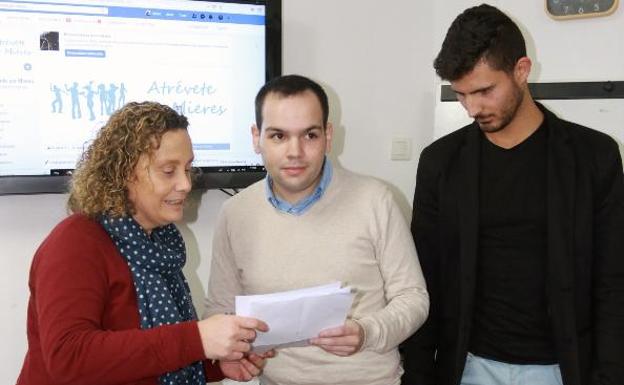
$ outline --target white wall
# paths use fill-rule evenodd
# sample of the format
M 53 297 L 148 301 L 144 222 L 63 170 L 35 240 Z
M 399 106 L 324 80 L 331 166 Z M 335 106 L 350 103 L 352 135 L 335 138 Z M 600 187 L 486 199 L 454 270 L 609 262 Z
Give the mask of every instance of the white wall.
M 330 117 L 338 130 L 333 154 L 341 164 L 357 172 L 369 174 L 388 181 L 394 189 L 395 195 L 405 214 L 409 214 L 415 182 L 415 171 L 419 152 L 432 138 L 434 97 L 433 44 L 431 38 L 433 9 L 431 3 L 406 0 L 379 1 L 285 0 L 283 5 L 285 54 L 284 73 L 298 72 L 306 74 L 322 82 L 330 93 L 332 108 Z M 410 137 L 413 142 L 413 156 L 411 161 L 390 161 L 391 137 Z
M 336 142 L 332 158 L 342 165 L 364 174 L 370 174 L 389 182 L 407 218 L 409 212 L 415 179 L 416 162 L 419 151 L 432 137 L 434 99 L 431 32 L 432 28 L 431 6 L 408 0 L 393 0 L 391 5 L 380 9 L 381 2 L 369 0 L 284 0 L 284 72 L 308 75 L 321 82 L 329 91 L 332 107 L 330 118 L 337 127 Z M 31 196 L 0 196 L 0 309 L 4 309 L 0 329 L 0 384 L 15 383 L 26 349 L 25 320 L 28 297 L 28 269 L 34 251 L 53 226 L 65 215 L 65 195 L 35 195 Z M 190 282 L 196 306 L 200 309 L 209 271 L 211 240 L 216 215 L 227 196 L 219 191 L 209 191 L 194 196 L 181 227 L 189 250 L 189 258 L 185 272 Z M 413 157 L 412 161 L 390 162 L 390 140 L 394 135 L 413 139 Z

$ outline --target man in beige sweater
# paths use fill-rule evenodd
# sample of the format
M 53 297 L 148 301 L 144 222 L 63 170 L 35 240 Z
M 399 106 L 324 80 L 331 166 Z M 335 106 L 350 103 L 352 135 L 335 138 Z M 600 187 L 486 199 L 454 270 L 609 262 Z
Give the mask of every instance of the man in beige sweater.
M 255 151 L 262 155 L 268 178 L 249 187 L 226 202 L 220 215 L 214 237 L 212 262 L 205 316 L 234 311 L 234 297 L 295 289 L 340 281 L 353 288 L 356 297 L 344 326 L 324 331 L 307 346 L 280 349 L 275 357 L 268 362 L 261 380 L 261 384 L 298 385 L 340 384 L 399 385 L 402 371 L 397 346 L 424 322 L 428 313 L 428 295 L 410 232 L 387 187 L 379 181 L 333 167 L 326 155 L 330 150 L 333 128 L 328 121 L 328 101 L 324 90 L 316 83 L 304 77 L 289 74 L 265 84 L 256 97 L 256 123 L 252 128 Z

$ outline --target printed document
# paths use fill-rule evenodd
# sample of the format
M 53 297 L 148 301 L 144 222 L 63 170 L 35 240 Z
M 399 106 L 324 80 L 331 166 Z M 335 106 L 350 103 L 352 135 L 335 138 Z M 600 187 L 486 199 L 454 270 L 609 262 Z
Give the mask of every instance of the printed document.
M 265 333 L 259 331 L 253 345 L 253 351 L 260 352 L 275 348 L 308 345 L 308 340 L 317 336 L 322 330 L 343 325 L 353 300 L 353 295 L 350 287 L 341 287 L 341 282 L 335 282 L 330 284 L 289 291 L 259 295 L 235 296 L 236 315 L 257 318 L 267 323 L 270 330 Z

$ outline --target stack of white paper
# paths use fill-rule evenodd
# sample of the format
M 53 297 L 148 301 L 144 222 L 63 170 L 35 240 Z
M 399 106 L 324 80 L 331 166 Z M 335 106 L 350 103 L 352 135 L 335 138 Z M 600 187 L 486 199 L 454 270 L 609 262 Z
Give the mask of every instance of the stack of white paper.
M 343 325 L 353 300 L 353 296 L 350 287 L 341 288 L 340 282 L 335 282 L 331 284 L 289 291 L 261 295 L 239 296 L 235 297 L 236 315 L 257 318 L 267 323 L 270 329 L 267 333 L 258 332 L 257 337 L 253 344 L 253 351 L 264 351 L 272 348 L 288 346 L 302 346 L 307 345 L 307 340 L 318 336 L 319 332 L 325 329 Z

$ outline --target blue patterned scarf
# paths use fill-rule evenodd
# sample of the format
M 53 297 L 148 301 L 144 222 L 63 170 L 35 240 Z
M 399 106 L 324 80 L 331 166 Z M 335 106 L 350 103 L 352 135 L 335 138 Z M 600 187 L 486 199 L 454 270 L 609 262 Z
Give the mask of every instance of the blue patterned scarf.
M 132 217 L 114 218 L 102 215 L 100 222 L 126 260 L 133 277 L 137 299 L 141 328 L 146 329 L 197 319 L 191 299 L 190 291 L 182 270 L 186 260 L 185 243 L 178 229 L 172 224 L 156 228 L 148 235 Z M 167 373 L 159 377 L 159 384 L 164 385 L 205 385 L 206 382 L 201 361 L 173 372 Z

